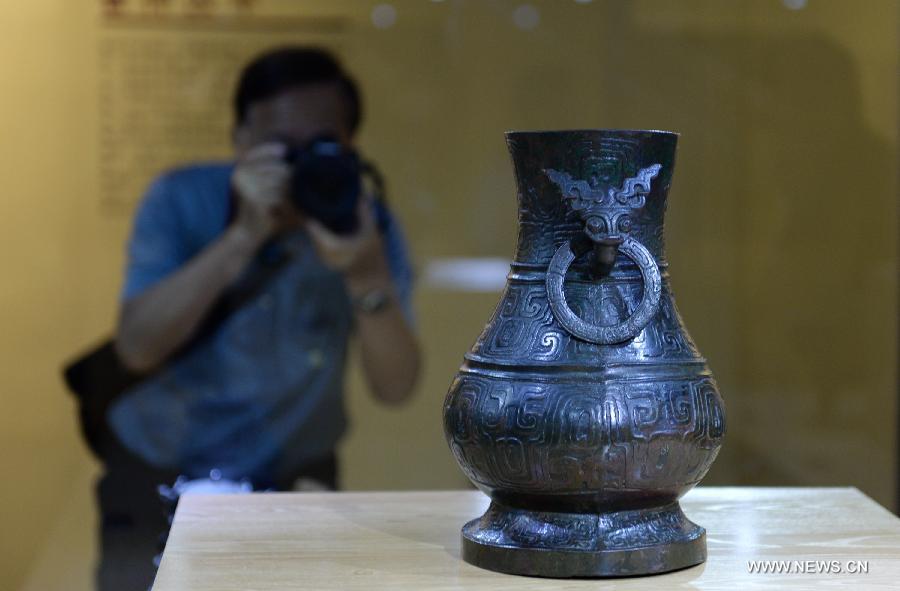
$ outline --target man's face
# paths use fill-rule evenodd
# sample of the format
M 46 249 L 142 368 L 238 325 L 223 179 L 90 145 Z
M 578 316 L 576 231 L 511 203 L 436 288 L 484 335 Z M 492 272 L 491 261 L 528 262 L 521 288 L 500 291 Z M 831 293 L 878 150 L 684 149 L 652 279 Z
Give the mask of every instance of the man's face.
M 245 121 L 235 129 L 234 140 L 236 154 L 239 159 L 251 147 L 270 141 L 289 141 L 297 145 L 303 145 L 319 135 L 330 135 L 345 144 L 350 144 L 352 139 L 347 123 L 347 99 L 338 84 L 329 82 L 288 89 L 268 99 L 250 104 Z

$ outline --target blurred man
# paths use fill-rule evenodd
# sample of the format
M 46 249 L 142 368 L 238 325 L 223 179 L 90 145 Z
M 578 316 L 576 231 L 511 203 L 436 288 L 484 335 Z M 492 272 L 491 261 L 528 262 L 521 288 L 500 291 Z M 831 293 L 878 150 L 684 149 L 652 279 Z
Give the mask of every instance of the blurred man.
M 156 536 L 163 528 L 155 485 L 180 475 L 251 480 L 256 488 L 290 490 L 302 482 L 337 488 L 335 447 L 346 427 L 342 401 L 344 372 L 349 336 L 355 333 L 367 382 L 377 400 L 398 404 L 410 396 L 419 368 L 419 349 L 410 321 L 410 269 L 400 231 L 384 204 L 360 194 L 354 231 L 338 234 L 296 206 L 291 192 L 305 180 L 292 178 L 291 154 L 323 136 L 350 149 L 362 115 L 358 88 L 329 54 L 318 50 L 287 48 L 260 56 L 243 71 L 234 97 L 236 163 L 190 166 L 163 175 L 150 187 L 137 212 L 130 245 L 115 347 L 124 365 L 152 376 L 121 398 L 110 410 L 109 421 L 114 440 L 106 455 L 106 472 L 98 486 L 104 554 L 99 573 L 100 589 L 143 590 L 152 582 Z M 223 295 L 267 266 L 275 270 L 248 301 L 222 319 L 206 337 L 198 338 Z

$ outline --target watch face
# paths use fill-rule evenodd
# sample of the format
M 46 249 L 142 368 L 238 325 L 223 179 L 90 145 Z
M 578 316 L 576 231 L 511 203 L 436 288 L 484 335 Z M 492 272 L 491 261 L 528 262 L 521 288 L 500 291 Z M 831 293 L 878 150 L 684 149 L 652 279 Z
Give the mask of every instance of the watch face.
M 362 312 L 369 313 L 377 312 L 385 308 L 389 299 L 389 296 L 386 290 L 380 289 L 374 289 L 361 296 L 357 301 L 357 306 Z

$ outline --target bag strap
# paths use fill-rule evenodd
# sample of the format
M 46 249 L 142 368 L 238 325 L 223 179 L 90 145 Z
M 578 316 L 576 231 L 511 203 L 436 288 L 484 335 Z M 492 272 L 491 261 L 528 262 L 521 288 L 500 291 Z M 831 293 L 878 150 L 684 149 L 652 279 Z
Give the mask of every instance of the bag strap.
M 204 338 L 216 331 L 226 319 L 262 292 L 278 274 L 291 260 L 291 256 L 284 249 L 278 248 L 278 244 L 272 243 L 264 247 L 247 276 L 240 280 L 224 291 L 200 326 L 197 332 L 184 347 L 178 350 L 173 356 L 180 354 Z
M 248 275 L 226 289 L 220 296 L 195 334 L 184 345 L 171 355 L 168 361 L 186 351 L 212 333 L 232 314 L 259 294 L 278 273 L 284 267 L 290 262 L 290 255 L 274 240 L 270 240 L 258 251 Z M 238 198 L 233 188 L 229 187 L 228 204 L 225 226 L 226 228 L 232 224 L 237 216 Z

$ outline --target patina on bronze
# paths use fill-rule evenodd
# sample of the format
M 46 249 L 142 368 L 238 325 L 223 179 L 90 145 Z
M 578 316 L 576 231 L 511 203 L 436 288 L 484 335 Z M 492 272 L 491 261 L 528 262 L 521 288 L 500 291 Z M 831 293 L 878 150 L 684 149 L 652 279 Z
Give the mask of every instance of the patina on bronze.
M 488 511 L 462 528 L 462 557 L 469 563 L 500 572 L 550 577 L 624 576 L 660 573 L 701 563 L 706 559 L 705 530 L 684 517 L 677 500 L 702 479 L 719 451 L 725 431 L 724 406 L 711 373 L 685 329 L 673 302 L 663 244 L 663 218 L 673 170 L 677 134 L 661 131 L 585 130 L 581 131 L 513 132 L 506 134 L 518 184 L 519 228 L 517 251 L 502 298 L 491 319 L 467 356 L 449 391 L 444 406 L 444 428 L 449 447 L 465 474 L 493 500 Z

